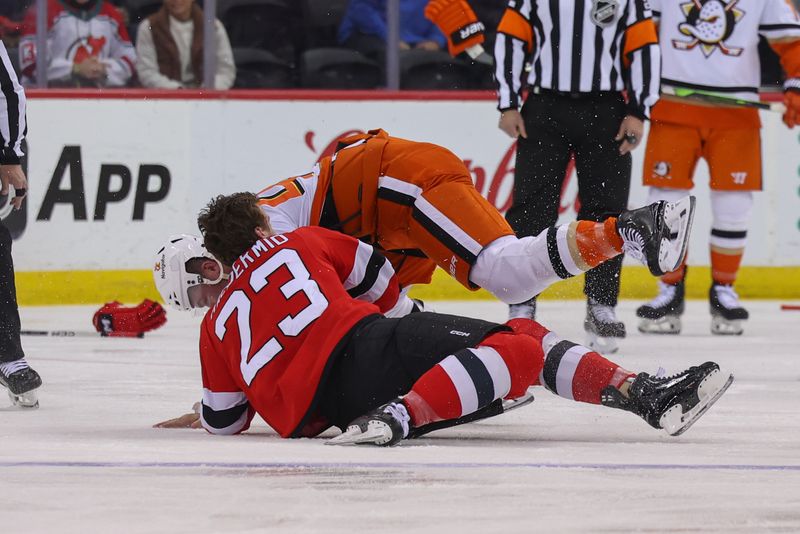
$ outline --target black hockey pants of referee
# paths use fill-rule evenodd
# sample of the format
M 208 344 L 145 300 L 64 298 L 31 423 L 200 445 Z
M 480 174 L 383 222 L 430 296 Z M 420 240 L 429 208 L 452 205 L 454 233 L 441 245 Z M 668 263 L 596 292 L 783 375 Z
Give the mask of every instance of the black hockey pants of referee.
M 12 237 L 7 227 L 0 220 L 0 362 L 10 362 L 18 360 L 24 357 L 20 339 L 20 320 L 18 311 L 12 254 Z
M 577 216 L 579 220 L 601 221 L 626 209 L 629 195 L 631 174 L 631 154 L 619 155 L 619 143 L 614 138 L 626 113 L 624 101 L 620 93 L 582 94 L 578 96 L 544 91 L 538 94 L 531 92 L 521 111 L 528 137 L 518 139 L 513 200 L 506 217 L 518 237 L 536 235 L 557 222 L 562 184 L 571 153 L 575 156 L 580 202 L 581 206 Z M 587 272 L 584 291 L 587 297 L 603 305 L 616 306 L 619 292 L 622 259 L 621 255 Z

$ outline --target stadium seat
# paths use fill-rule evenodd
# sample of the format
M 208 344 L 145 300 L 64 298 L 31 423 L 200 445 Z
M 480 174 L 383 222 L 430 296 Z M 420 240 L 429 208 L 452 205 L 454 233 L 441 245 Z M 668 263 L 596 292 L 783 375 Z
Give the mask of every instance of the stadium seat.
M 301 38 L 298 20 L 289 4 L 282 0 L 227 0 L 218 4 L 218 17 L 226 28 L 232 47 L 239 47 L 258 48 L 271 52 L 284 61 L 295 62 L 296 40 Z
M 302 54 L 300 76 L 302 87 L 311 88 L 338 89 L 372 89 L 382 85 L 383 79 L 382 71 L 378 64 L 366 58 L 358 52 L 350 49 L 340 48 L 318 48 L 309 50 Z
M 302 0 L 302 17 L 307 49 L 322 47 L 338 47 L 337 34 L 340 23 L 348 4 L 348 0 Z
M 493 90 L 496 88 L 494 80 L 494 69 L 493 65 L 475 62 L 470 59 L 463 59 L 468 65 L 470 72 L 470 88 L 478 90 Z
M 159 10 L 163 4 L 163 0 L 126 0 L 122 6 L 128 10 L 129 16 L 129 26 L 138 26 L 139 23 L 146 18 Z
M 251 48 L 233 48 L 233 55 L 237 70 L 234 88 L 250 89 L 267 88 L 288 88 L 295 86 L 292 67 L 289 63 L 278 58 L 273 54 L 264 50 Z
M 401 51 L 399 59 L 400 67 L 400 85 L 402 89 L 429 90 L 467 89 L 472 88 L 470 67 L 465 63 L 452 57 L 444 51 L 433 51 L 413 49 Z

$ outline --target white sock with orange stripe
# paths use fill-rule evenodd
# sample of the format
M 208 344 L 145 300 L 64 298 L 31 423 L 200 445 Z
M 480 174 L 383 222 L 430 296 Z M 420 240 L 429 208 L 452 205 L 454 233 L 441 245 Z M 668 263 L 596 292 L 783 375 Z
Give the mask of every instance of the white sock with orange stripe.
M 752 191 L 711 191 L 711 199 L 713 219 L 709 243 L 711 260 L 712 278 L 715 283 L 731 285 L 735 282 L 744 252 L 747 234 L 747 230 L 754 201 Z
M 578 221 L 545 230 L 538 235 L 521 238 L 506 236 L 497 239 L 482 249 L 468 276 L 471 282 L 487 290 L 507 304 L 517 304 L 528 300 L 537 295 L 553 283 L 580 274 L 621 253 L 622 241 L 616 230 L 616 218 L 611 218 L 601 223 L 590 221 Z

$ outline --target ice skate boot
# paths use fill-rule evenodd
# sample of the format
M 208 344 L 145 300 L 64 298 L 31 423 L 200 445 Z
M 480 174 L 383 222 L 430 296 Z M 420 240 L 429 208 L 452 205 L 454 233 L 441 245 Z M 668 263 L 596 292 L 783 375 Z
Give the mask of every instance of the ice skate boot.
M 695 196 L 688 196 L 674 203 L 662 201 L 631 211 L 624 212 L 617 218 L 617 230 L 623 241 L 623 252 L 647 265 L 653 275 L 658 276 L 676 270 L 685 257 L 695 209 Z
M 614 386 L 607 386 L 602 392 L 601 401 L 603 405 L 630 411 L 638 415 L 655 428 L 663 429 L 669 434 L 674 436 L 682 434 L 714 404 L 728 388 L 733 380 L 733 375 L 721 372 L 717 363 L 708 362 L 671 376 L 650 375 L 646 373 L 640 373 L 630 384 L 627 397 Z
M 716 335 L 740 335 L 744 332 L 742 323 L 749 318 L 749 314 L 747 310 L 741 306 L 737 294 L 731 285 L 720 284 L 714 283 L 710 290 L 709 298 L 711 315 L 712 315 L 711 332 Z
M 509 305 L 509 320 L 521 318 L 535 320 L 536 310 L 536 297 L 522 303 Z
M 13 362 L 5 363 L 0 364 L 0 385 L 7 388 L 9 397 L 14 405 L 23 408 L 39 408 L 37 390 L 42 384 L 39 374 L 29 366 L 25 360 L 21 359 Z
M 613 307 L 600 304 L 590 298 L 587 304 L 587 311 L 584 326 L 587 336 L 586 346 L 596 351 L 604 354 L 608 354 L 617 352 L 618 348 L 617 340 L 626 337 L 626 331 L 624 323 L 618 320 Z
M 410 416 L 406 407 L 401 399 L 397 398 L 365 415 L 354 420 L 342 434 L 325 442 L 334 445 L 367 444 L 382 446 L 392 446 L 409 435 L 410 425 Z
M 636 314 L 641 320 L 638 326 L 639 331 L 646 334 L 680 334 L 682 326 L 680 316 L 685 312 L 685 283 L 683 279 L 676 284 L 667 284 L 658 280 L 659 293 L 654 299 L 638 308 Z

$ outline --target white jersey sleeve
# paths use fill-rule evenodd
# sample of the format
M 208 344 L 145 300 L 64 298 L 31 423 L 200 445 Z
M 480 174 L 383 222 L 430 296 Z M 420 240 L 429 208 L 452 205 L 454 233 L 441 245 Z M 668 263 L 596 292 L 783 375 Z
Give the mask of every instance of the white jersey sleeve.
M 290 178 L 269 186 L 257 193 L 260 206 L 269 219 L 272 230 L 276 233 L 287 233 L 301 227 L 310 226 L 312 205 L 318 183 L 319 169 L 318 164 L 311 173 Z

